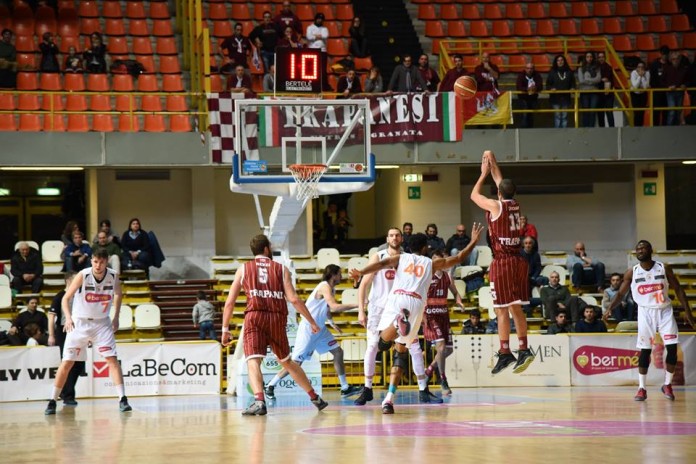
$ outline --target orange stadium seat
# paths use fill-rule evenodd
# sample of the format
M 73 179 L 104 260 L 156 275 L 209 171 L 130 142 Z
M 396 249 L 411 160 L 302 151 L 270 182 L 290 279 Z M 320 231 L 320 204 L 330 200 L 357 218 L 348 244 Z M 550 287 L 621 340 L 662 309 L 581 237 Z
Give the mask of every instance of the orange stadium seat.
M 575 18 L 583 18 L 591 16 L 589 7 L 587 3 L 583 1 L 572 1 L 571 4 L 571 16 Z
M 99 111 L 97 112 L 112 111 L 111 102 L 111 97 L 106 95 L 93 95 L 90 97 L 89 108 L 92 111 Z
M 89 35 L 95 32 L 101 32 L 101 26 L 98 18 L 81 18 L 79 23 L 80 29 L 80 35 Z
M 112 79 L 112 90 L 118 92 L 132 92 L 134 88 L 133 83 L 133 79 L 131 75 L 127 74 L 113 74 Z
M 0 94 L 0 110 L 6 111 L 11 110 L 15 110 L 17 107 L 14 95 L 10 94 Z
M 252 19 L 252 16 L 248 6 L 246 3 L 233 3 L 231 6 L 231 13 L 228 19 L 235 21 L 244 20 L 248 20 Z
M 549 6 L 549 17 L 556 18 L 568 18 L 569 16 L 566 6 L 565 2 L 562 3 L 551 3 L 547 6 Z
M 268 3 L 257 3 L 253 5 L 253 13 L 252 15 L 254 20 L 261 22 L 263 17 L 263 12 L 268 11 L 274 14 L 273 7 Z
M 613 38 L 613 46 L 616 51 L 625 52 L 634 51 L 633 45 L 632 45 L 630 37 L 626 35 L 618 35 Z
M 511 4 L 506 4 L 505 9 L 505 17 L 509 19 L 524 19 L 525 17 L 520 3 L 509 3 Z
M 119 132 L 140 132 L 140 125 L 138 116 L 120 115 L 118 125 L 119 123 Z
M 536 22 L 536 35 L 541 36 L 552 36 L 556 35 L 553 23 L 550 19 L 538 19 Z
M 503 17 L 502 13 L 498 4 L 488 4 L 484 5 L 483 18 L 488 19 L 500 19 Z
M 158 2 L 150 1 L 149 4 L 150 5 L 149 12 L 149 17 L 152 19 L 167 19 L 171 18 L 169 10 L 168 2 Z
M 78 13 L 80 17 L 85 17 L 94 18 L 99 17 L 99 13 L 96 1 L 86 0 L 78 2 Z
M 639 34 L 645 32 L 645 30 L 643 22 L 643 18 L 639 16 L 626 17 L 624 23 L 625 32 L 633 34 Z
M 525 53 L 531 54 L 538 53 L 542 53 L 542 48 L 538 39 L 524 39 L 524 41 L 520 41 L 521 50 Z
M 691 24 L 690 26 L 688 15 L 684 14 L 671 15 L 670 26 L 669 30 L 673 32 L 679 32 L 688 31 L 692 29 Z
M 132 52 L 136 55 L 152 55 L 153 51 L 152 44 L 149 36 L 145 37 L 132 37 Z
M 346 56 L 348 53 L 348 45 L 344 39 L 333 39 L 329 38 L 327 41 L 327 54 L 331 56 Z
M 40 109 L 40 104 L 39 95 L 35 93 L 29 93 L 25 92 L 19 94 L 18 101 L 18 109 L 22 111 L 35 111 Z
M 219 74 L 213 74 L 209 77 L 211 78 L 211 91 L 217 93 L 224 91 L 224 88 L 222 76 Z
M 513 21 L 513 34 L 516 36 L 528 37 L 533 35 L 530 21 L 525 19 L 521 19 Z
M 687 32 L 682 34 L 682 48 L 685 49 L 696 49 L 696 32 Z
M 89 132 L 89 125 L 88 116 L 84 114 L 68 114 L 67 130 L 70 132 Z
M 60 52 L 64 54 L 68 53 L 70 47 L 74 47 L 78 52 L 84 48 L 81 45 L 79 35 L 62 35 L 58 43 Z
M 427 21 L 425 25 L 425 35 L 428 37 L 446 37 L 442 23 L 438 20 L 434 20 L 432 21 Z
M 432 20 L 437 18 L 435 7 L 433 4 L 423 4 L 418 6 L 418 18 L 422 20 Z M 447 5 L 453 7 L 456 9 L 456 5 Z M 441 14 L 442 12 L 442 6 L 441 8 Z M 443 19 L 446 19 L 443 15 Z
M 648 16 L 647 30 L 645 31 L 654 33 L 659 32 L 665 32 L 669 30 L 664 16 Z
M 44 119 L 43 128 L 44 131 L 55 132 L 64 132 L 66 129 L 64 118 L 62 115 L 44 115 Z
M 586 35 L 597 35 L 601 33 L 599 25 L 597 19 L 593 18 L 583 18 L 581 21 L 581 26 L 580 30 L 581 34 Z
M 83 74 L 79 73 L 66 73 L 64 77 L 64 82 L 63 86 L 65 90 L 72 91 L 85 91 L 85 84 Z
M 660 34 L 659 39 L 659 44 L 660 46 L 664 45 L 668 46 L 672 50 L 679 50 L 679 41 L 676 33 L 668 32 L 670 33 L 666 33 Z
M 676 0 L 660 0 L 660 4 L 659 13 L 664 15 L 667 14 L 674 14 L 679 13 L 679 8 L 678 4 Z
M 188 115 L 169 115 L 170 131 L 175 132 L 191 132 L 192 128 L 190 119 Z
M 15 35 L 33 35 L 35 31 L 35 20 L 33 11 L 24 3 L 20 3 L 15 6 L 12 16 L 13 31 Z
M 636 35 L 636 49 L 639 51 L 649 51 L 656 50 L 658 47 L 655 42 L 652 34 L 645 34 L 641 35 Z
M 635 14 L 633 6 L 633 0 L 617 0 L 614 5 L 614 14 L 617 16 L 632 16 Z
M 42 125 L 41 116 L 37 114 L 20 114 L 19 119 L 19 125 L 18 130 L 23 131 L 38 132 L 42 130 Z
M 166 132 L 165 120 L 164 115 L 144 115 L 144 128 L 145 132 Z
M 145 37 L 150 35 L 147 24 L 147 20 L 143 19 L 130 19 L 128 29 L 128 34 L 132 36 L 138 36 Z
M 37 73 L 33 72 L 17 72 L 17 90 L 38 90 L 38 77 Z
M 225 3 L 209 3 L 208 6 L 208 16 L 207 14 L 208 19 L 217 20 L 228 20 L 229 16 L 228 17 L 227 7 Z
M 17 124 L 15 116 L 11 114 L 0 114 L 0 131 L 17 131 Z
M 355 69 L 359 71 L 364 70 L 364 71 L 368 71 L 372 68 L 373 64 L 372 59 L 369 57 L 361 58 L 358 57 L 354 58 Z
M 123 18 L 106 18 L 105 21 L 105 25 L 104 30 L 105 34 L 112 37 L 115 36 L 122 36 L 126 35 L 126 30 Z M 134 35 L 131 30 L 129 30 L 129 35 Z M 131 24 L 133 21 L 131 19 Z
M 465 38 L 467 36 L 465 28 L 465 24 L 464 21 L 457 20 L 453 20 L 448 22 L 447 35 L 451 37 L 461 38 Z
M 335 5 L 336 15 L 336 19 L 343 21 L 348 21 L 352 20 L 355 15 L 353 9 L 353 5 L 349 3 L 339 4 Z
M 107 47 L 108 53 L 112 55 L 117 54 L 129 54 L 127 39 L 123 36 L 119 37 L 112 36 L 108 38 Z
M 162 112 L 161 98 L 156 95 L 145 95 L 141 97 L 141 107 L 142 111 Z
M 171 74 L 173 75 L 162 75 L 162 90 L 165 92 L 177 92 L 184 91 L 181 75 Z
M 469 27 L 469 32 L 472 37 L 489 37 L 489 33 L 487 23 L 481 20 L 475 20 L 470 22 Z
M 152 35 L 159 37 L 169 37 L 174 35 L 172 25 L 170 19 L 156 19 L 152 21 Z
M 75 1 L 73 0 L 58 0 L 57 5 L 59 11 L 66 8 L 73 9 L 75 8 Z
M 230 37 L 233 33 L 233 28 L 231 22 L 225 20 L 222 21 L 213 21 L 212 36 L 218 38 L 225 38 Z
M 648 1 L 641 1 L 637 2 L 637 13 L 640 15 L 651 15 L 658 14 L 654 4 L 653 0 Z
M 547 17 L 544 3 L 538 2 L 540 3 L 527 3 L 527 17 L 531 19 L 543 19 Z
M 35 16 L 35 34 L 40 37 L 46 32 L 57 33 L 57 23 L 54 9 L 47 6 L 39 6 L 36 11 Z
M 162 55 L 178 55 L 178 51 L 176 43 L 174 37 L 158 37 L 156 40 L 156 50 L 157 54 Z
M 106 0 L 102 2 L 102 15 L 106 18 L 123 18 L 123 13 L 121 7 L 121 2 L 118 0 Z
M 145 92 L 154 92 L 159 91 L 158 84 L 157 76 L 152 74 L 144 74 L 139 76 L 137 80 L 138 84 L 138 91 Z
M 37 46 L 34 40 L 34 36 L 32 32 L 32 35 L 19 35 L 15 37 L 15 47 L 17 52 L 22 53 L 33 53 L 38 51 Z
M 522 55 L 508 55 L 508 61 L 507 70 L 513 72 L 518 72 L 523 70 L 526 64 L 527 58 Z
M 41 109 L 47 111 L 63 111 L 65 106 L 64 105 L 62 96 L 58 94 L 44 94 L 42 98 Z
M 477 4 L 462 4 L 462 18 L 470 20 L 477 19 L 481 18 L 478 6 Z
M 611 2 L 607 1 L 596 1 L 593 3 L 592 16 L 599 17 L 608 17 L 613 16 L 611 9 Z
M 541 52 L 552 53 L 561 53 L 563 50 L 563 43 L 561 39 L 552 38 L 545 40 L 543 48 Z
M 39 88 L 43 90 L 54 91 L 59 91 L 63 89 L 61 81 L 61 75 L 58 73 L 41 73 L 40 77 L 40 81 Z
M 327 27 L 329 33 L 329 37 L 336 37 L 334 38 L 342 37 L 342 34 L 336 21 L 327 21 L 323 23 L 325 27 Z
M 302 21 L 313 21 L 314 17 L 314 11 L 311 5 L 305 4 L 296 5 L 295 9 L 295 13 L 298 18 Z
M 36 53 L 32 52 L 30 53 L 17 53 L 16 58 L 18 69 L 29 71 L 35 70 L 37 69 L 36 60 Z
M 603 33 L 611 35 L 620 34 L 624 31 L 621 25 L 620 19 L 615 17 L 611 18 L 604 18 L 603 23 Z
M 169 56 L 159 56 L 159 72 L 162 74 L 177 74 L 181 72 L 181 69 L 179 61 L 179 57 L 176 55 Z
M 549 57 L 545 53 L 540 55 L 532 55 L 532 61 L 535 67 L 538 72 L 548 72 L 551 68 L 551 63 Z
M 66 95 L 65 109 L 68 111 L 86 111 L 88 107 L 87 102 L 85 95 L 77 94 L 79 95 L 72 94 Z
M 496 20 L 492 22 L 492 35 L 495 37 L 510 37 L 511 33 L 508 21 L 506 20 Z
M 126 8 L 125 17 L 133 19 L 143 19 L 147 17 L 144 6 L 144 2 L 140 1 L 127 1 L 126 4 Z
M 334 20 L 335 16 L 334 12 L 333 5 L 327 4 L 315 4 L 315 13 L 317 14 L 319 13 L 323 13 L 325 17 L 325 20 Z
M 87 74 L 87 90 L 97 92 L 104 92 L 109 91 L 109 83 L 107 74 L 93 74 L 89 73 L 91 74 Z
M 114 124 L 112 115 L 99 114 L 95 114 L 92 118 L 92 130 L 98 132 L 114 132 Z
M 562 19 L 558 21 L 558 27 L 559 27 L 558 31 L 559 35 L 564 35 L 569 36 L 578 35 L 577 25 L 575 19 Z
M 182 95 L 168 95 L 166 98 L 166 110 L 170 112 L 181 112 L 188 111 L 188 106 L 186 102 L 186 98 Z

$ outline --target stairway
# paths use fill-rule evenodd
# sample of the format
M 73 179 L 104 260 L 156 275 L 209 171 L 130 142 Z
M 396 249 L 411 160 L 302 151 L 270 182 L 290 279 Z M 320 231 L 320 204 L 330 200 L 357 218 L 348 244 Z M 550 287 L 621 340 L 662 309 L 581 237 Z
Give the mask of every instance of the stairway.
M 220 307 L 223 303 L 215 300 L 217 293 L 213 288 L 217 280 L 199 279 L 201 280 L 181 280 L 149 281 L 150 295 L 153 301 L 160 309 L 162 332 L 166 341 L 199 340 L 199 330 L 193 327 L 192 310 L 197 301 L 196 295 L 199 290 L 205 291 L 209 301 L 214 305 Z M 219 335 L 221 328 L 221 314 L 215 319 L 215 328 Z
M 417 63 L 418 56 L 423 53 L 423 49 L 403 1 L 399 0 L 353 0 L 354 11 L 363 21 L 373 63 L 380 68 L 384 83 L 385 91 L 395 66 L 400 63 L 400 58 L 405 54 L 412 54 L 414 64 Z

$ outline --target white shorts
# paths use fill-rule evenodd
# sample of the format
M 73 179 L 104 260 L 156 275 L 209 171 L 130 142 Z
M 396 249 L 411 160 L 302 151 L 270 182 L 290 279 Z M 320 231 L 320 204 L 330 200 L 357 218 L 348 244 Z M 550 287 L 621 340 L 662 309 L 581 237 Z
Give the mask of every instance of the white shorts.
M 297 362 L 303 362 L 311 359 L 312 355 L 315 351 L 321 354 L 328 352 L 340 346 L 329 330 L 325 327 L 321 329 L 318 333 L 312 334 L 308 324 L 305 331 L 302 327 L 302 323 L 300 325 L 292 352 L 291 359 Z
M 659 332 L 664 344 L 667 345 L 678 343 L 678 327 L 674 316 L 672 306 L 660 309 L 640 307 L 638 308 L 638 331 L 637 348 L 642 349 L 651 349 L 656 332 Z
M 379 328 L 378 328 L 382 315 L 384 311 L 384 307 L 373 305 L 368 306 L 367 323 L 366 329 L 367 333 L 367 339 L 368 345 L 372 344 L 377 345 L 379 338 Z
M 86 361 L 86 350 L 90 341 L 95 346 L 102 357 L 106 357 L 117 356 L 115 338 L 112 324 L 109 317 L 96 319 L 78 318 L 74 319 L 74 329 L 67 334 L 64 346 L 63 355 L 63 360 L 78 361 Z
M 402 294 L 390 294 L 387 299 L 386 306 L 379 323 L 378 328 L 381 331 L 393 326 L 396 318 L 400 313 L 401 309 L 405 309 L 409 311 L 409 319 L 411 326 L 410 332 L 404 337 L 399 336 L 395 341 L 402 344 L 409 345 L 418 338 L 418 334 L 421 324 L 426 302 L 418 298 Z

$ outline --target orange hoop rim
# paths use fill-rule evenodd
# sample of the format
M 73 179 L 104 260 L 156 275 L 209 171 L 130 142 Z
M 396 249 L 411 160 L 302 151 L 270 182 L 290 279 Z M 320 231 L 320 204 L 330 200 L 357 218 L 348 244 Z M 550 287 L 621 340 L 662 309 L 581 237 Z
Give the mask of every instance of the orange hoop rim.
M 301 178 L 306 179 L 310 178 L 314 174 L 323 173 L 327 168 L 327 166 L 323 164 L 293 164 L 288 166 L 288 167 L 292 173 Z

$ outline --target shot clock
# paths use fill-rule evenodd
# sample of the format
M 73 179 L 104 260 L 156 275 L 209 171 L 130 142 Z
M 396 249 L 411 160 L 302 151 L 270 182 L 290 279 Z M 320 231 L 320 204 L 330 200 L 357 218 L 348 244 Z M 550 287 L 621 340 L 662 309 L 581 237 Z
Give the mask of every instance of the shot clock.
M 317 49 L 308 49 L 278 48 L 276 52 L 275 66 L 276 70 L 275 80 L 275 92 L 309 93 L 307 94 L 321 93 L 322 89 L 322 76 L 324 64 L 321 50 Z

